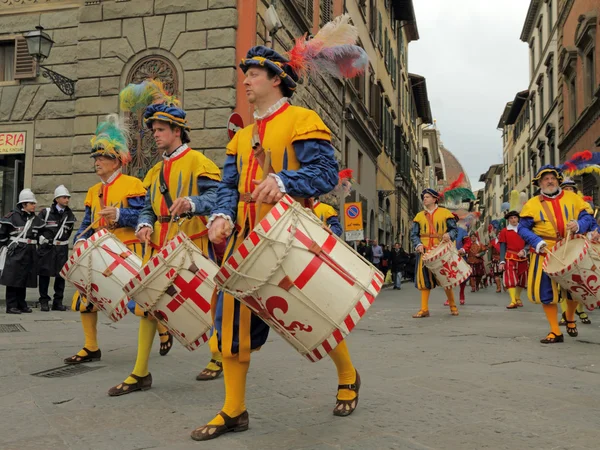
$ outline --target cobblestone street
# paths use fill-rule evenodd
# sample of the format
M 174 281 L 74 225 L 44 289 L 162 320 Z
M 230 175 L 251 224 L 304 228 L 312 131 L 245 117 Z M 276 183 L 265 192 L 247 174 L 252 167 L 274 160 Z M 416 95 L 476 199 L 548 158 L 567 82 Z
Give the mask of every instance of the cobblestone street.
M 591 314 L 593 325 L 579 325 L 580 337 L 549 347 L 538 342 L 546 333 L 545 318 L 539 306 L 527 304 L 521 310 L 509 311 L 504 308 L 507 296 L 488 289 L 477 295 L 469 295 L 459 317 L 451 317 L 442 305 L 442 290 L 436 290 L 431 299 L 432 318 L 419 320 L 409 318 L 418 308 L 418 292 L 406 283 L 402 291 L 385 290 L 348 340 L 353 358 L 362 378 L 359 409 L 349 418 L 335 418 L 331 412 L 337 383 L 334 366 L 329 360 L 310 365 L 273 332 L 269 345 L 254 355 L 248 379 L 247 404 L 250 415 L 250 431 L 227 435 L 216 440 L 219 449 L 501 449 L 596 449 L 600 436 L 597 426 L 600 395 L 599 373 L 600 315 Z M 20 324 L 25 331 L 0 334 L 0 375 L 4 389 L 0 395 L 0 450 L 61 449 L 161 449 L 170 450 L 208 448 L 215 443 L 195 443 L 188 438 L 191 430 L 211 419 L 223 400 L 223 381 L 198 382 L 193 379 L 209 357 L 207 346 L 191 353 L 178 344 L 167 357 L 159 357 L 156 341 L 150 367 L 154 381 L 152 390 L 110 399 L 106 394 L 108 388 L 122 381 L 132 368 L 136 350 L 137 321 L 132 315 L 115 325 L 100 317 L 99 340 L 104 359 L 86 366 L 90 371 L 69 377 L 49 378 L 30 375 L 61 366 L 63 358 L 76 352 L 82 344 L 82 333 L 76 313 L 41 313 L 36 309 L 33 314 L 14 316 L 0 314 L 0 324 Z

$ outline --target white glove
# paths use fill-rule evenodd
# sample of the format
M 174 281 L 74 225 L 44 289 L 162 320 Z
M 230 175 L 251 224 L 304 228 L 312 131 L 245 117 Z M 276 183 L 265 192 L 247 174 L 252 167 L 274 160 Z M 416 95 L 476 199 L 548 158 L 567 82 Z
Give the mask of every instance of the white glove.
M 41 245 L 45 245 L 43 244 L 47 243 L 51 241 L 49 240 L 44 236 L 40 236 L 39 240 L 39 244 Z

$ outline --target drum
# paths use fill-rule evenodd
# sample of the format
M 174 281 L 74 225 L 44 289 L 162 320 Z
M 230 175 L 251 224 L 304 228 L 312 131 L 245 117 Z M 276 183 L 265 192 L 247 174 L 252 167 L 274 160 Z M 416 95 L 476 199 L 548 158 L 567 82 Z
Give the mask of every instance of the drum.
M 579 301 L 590 311 L 600 305 L 600 255 L 595 245 L 590 243 L 584 236 L 576 235 L 572 238 L 561 240 L 550 249 L 551 255 L 547 255 L 544 261 L 543 268 L 550 278 L 556 282 L 564 289 L 569 292 L 572 298 Z
M 61 270 L 60 275 L 75 286 L 81 294 L 112 321 L 117 322 L 125 316 L 128 310 L 127 306 L 128 298 L 123 292 L 122 288 L 133 276 L 138 274 L 142 264 L 141 259 L 124 244 L 105 228 L 94 234 L 75 250 Z
M 423 255 L 423 264 L 434 274 L 439 285 L 445 289 L 454 287 L 459 285 L 471 276 L 472 269 L 468 263 L 459 255 L 454 242 L 447 242 L 439 245 Z
M 212 295 L 216 286 L 213 279 L 219 269 L 216 264 L 203 255 L 202 251 L 181 231 L 143 266 L 139 273 L 124 285 L 123 290 L 130 297 L 146 312 L 152 315 L 169 330 L 178 341 L 191 351 L 208 341 L 212 325 L 211 306 Z
M 384 281 L 382 273 L 331 232 L 314 214 L 286 195 L 261 221 L 238 248 L 224 263 L 215 280 L 222 289 L 239 299 L 306 358 L 313 362 L 320 360 L 341 342 L 355 327 L 374 301 L 381 289 Z

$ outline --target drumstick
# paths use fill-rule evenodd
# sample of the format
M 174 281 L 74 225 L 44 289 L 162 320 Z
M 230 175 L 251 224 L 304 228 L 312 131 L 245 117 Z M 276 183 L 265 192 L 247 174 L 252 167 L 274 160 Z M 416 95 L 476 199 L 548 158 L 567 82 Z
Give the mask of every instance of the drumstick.
M 102 219 L 102 217 L 101 217 L 91 224 L 78 235 L 77 235 L 76 239 L 77 239 L 86 233 L 91 229 L 95 227 Z
M 566 265 L 562 259 L 555 255 L 556 254 L 552 252 L 548 249 L 546 249 L 546 253 L 554 258 L 561 263 L 561 264 Z
M 261 181 L 265 181 L 267 178 L 269 174 L 269 170 L 271 165 L 271 151 L 269 150 L 265 150 L 265 156 L 263 165 L 262 170 L 263 170 L 262 179 Z M 262 204 L 262 201 L 260 201 L 256 203 L 256 211 L 259 215 Z

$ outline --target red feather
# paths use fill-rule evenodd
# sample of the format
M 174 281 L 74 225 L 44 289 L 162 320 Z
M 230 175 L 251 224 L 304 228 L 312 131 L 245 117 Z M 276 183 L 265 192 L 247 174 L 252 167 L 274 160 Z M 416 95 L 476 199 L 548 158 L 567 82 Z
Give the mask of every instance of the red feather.
M 585 196 L 584 195 L 583 200 L 587 202 L 591 202 L 593 199 L 593 197 L 591 196 Z
M 571 159 L 572 161 L 575 160 L 583 160 L 581 161 L 589 160 L 593 157 L 592 152 L 589 150 L 584 150 L 584 151 L 576 153 L 575 153 Z
M 462 186 L 463 185 L 465 180 L 465 176 L 464 173 L 461 173 L 458 178 L 447 187 L 441 192 L 441 197 L 444 197 L 444 194 L 447 192 Z
M 345 179 L 351 179 L 353 175 L 353 170 L 351 169 L 345 169 L 339 172 L 339 178 L 340 180 Z

